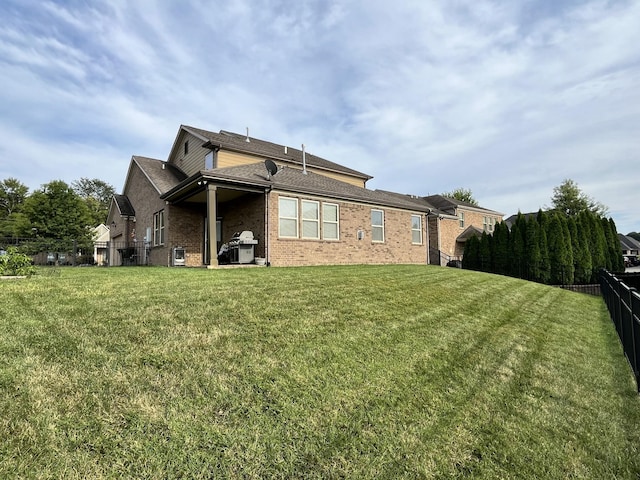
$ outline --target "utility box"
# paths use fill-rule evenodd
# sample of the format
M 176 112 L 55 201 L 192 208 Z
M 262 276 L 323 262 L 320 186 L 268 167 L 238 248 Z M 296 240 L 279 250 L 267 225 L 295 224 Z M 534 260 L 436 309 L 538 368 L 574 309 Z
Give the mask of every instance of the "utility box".
M 186 255 L 186 251 L 185 248 L 181 247 L 174 247 L 172 250 L 172 266 L 185 266 Z

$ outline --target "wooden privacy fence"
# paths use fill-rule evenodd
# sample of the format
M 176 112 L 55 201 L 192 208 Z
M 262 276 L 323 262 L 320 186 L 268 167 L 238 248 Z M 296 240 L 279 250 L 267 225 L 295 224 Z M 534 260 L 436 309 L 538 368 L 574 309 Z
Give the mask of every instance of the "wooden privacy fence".
M 640 394 L 640 295 L 636 289 L 627 285 L 623 280 L 618 278 L 607 271 L 603 271 L 600 276 L 601 291 L 623 347 L 624 353 L 631 367 L 635 377 L 637 389 Z

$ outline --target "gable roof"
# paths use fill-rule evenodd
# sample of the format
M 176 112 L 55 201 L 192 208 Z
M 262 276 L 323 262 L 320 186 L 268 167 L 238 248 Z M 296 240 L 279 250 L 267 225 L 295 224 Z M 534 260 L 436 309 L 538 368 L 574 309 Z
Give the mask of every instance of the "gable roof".
M 250 154 L 296 165 L 302 166 L 302 150 L 288 147 L 252 137 L 223 130 L 217 133 L 182 124 L 173 146 L 169 158 L 178 147 L 177 142 L 182 130 L 186 131 L 207 142 L 209 147 L 218 147 L 242 153 Z M 333 172 L 345 174 L 361 178 L 365 181 L 374 177 L 322 158 L 305 151 L 305 161 L 307 166 Z
M 462 208 L 469 210 L 490 213 L 496 215 L 502 216 L 505 214 L 488 209 L 463 201 L 441 195 L 431 195 L 426 197 L 423 197 L 427 202 L 439 210 L 451 214 L 458 208 Z
M 257 163 L 202 171 L 164 194 L 162 198 L 169 200 L 180 197 L 182 190 L 202 179 L 218 183 L 279 190 L 286 192 L 319 196 L 332 199 L 360 202 L 374 205 L 392 207 L 428 213 L 429 209 L 424 203 L 409 198 L 405 199 L 383 192 L 360 187 L 309 171 L 305 174 L 301 169 L 289 167 L 280 168 L 276 174 L 269 179 L 264 164 L 259 162 Z
M 640 244 L 637 240 L 632 237 L 628 236 L 618 233 L 618 237 L 621 244 L 624 250 L 640 250 Z
M 114 194 L 113 197 L 113 202 L 118 210 L 120 216 L 131 216 L 131 217 L 135 216 L 135 211 L 128 198 L 126 195 Z
M 133 156 L 130 167 L 134 164 L 136 164 L 159 194 L 162 194 L 169 190 L 182 181 L 187 178 L 186 174 L 176 166 L 167 162 L 151 158 L 139 156 Z M 127 180 L 130 178 L 128 173 Z M 126 191 L 126 184 L 125 187 L 123 191 Z
M 504 221 L 507 226 L 509 229 L 515 224 L 518 217 L 518 214 L 514 214 L 509 217 L 505 220 Z M 526 221 L 528 221 L 530 217 L 532 217 L 537 218 L 538 212 L 538 211 L 534 212 L 524 213 L 519 212 L 519 214 L 523 216 Z
M 456 241 L 463 243 L 467 241 L 471 236 L 476 236 L 481 237 L 484 231 L 480 228 L 472 225 L 468 227 L 456 238 Z

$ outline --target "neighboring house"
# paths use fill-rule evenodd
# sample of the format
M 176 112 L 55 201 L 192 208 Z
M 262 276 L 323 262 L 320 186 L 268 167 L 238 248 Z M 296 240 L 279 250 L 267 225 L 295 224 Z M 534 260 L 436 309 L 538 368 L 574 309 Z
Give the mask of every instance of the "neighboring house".
M 436 211 L 441 212 L 437 215 L 429 215 L 430 245 L 438 245 L 438 249 L 430 248 L 430 263 L 441 263 L 449 259 L 462 259 L 466 240 L 472 235 L 480 235 L 484 232 L 492 234 L 496 224 L 502 221 L 504 214 L 465 202 L 439 195 L 424 196 L 424 201 Z
M 429 263 L 430 239 L 445 240 L 453 245 L 449 255 L 457 255 L 455 238 L 449 242 L 447 234 L 440 232 L 450 216 L 459 224 L 459 214 L 467 215 L 467 227 L 483 216 L 501 218 L 499 213 L 457 203 L 452 214 L 435 207 L 424 198 L 366 189 L 366 183 L 371 176 L 296 149 L 225 131 L 217 133 L 181 125 L 166 162 L 139 156 L 132 157 L 122 194 L 114 195 L 109 214 L 112 265 L 132 264 L 175 265 L 176 252 L 184 252 L 183 263 L 188 266 L 217 266 L 219 249 L 238 232 L 251 230 L 256 241 L 255 255 L 276 266 L 334 264 Z M 430 217 L 442 218 L 429 227 L 438 231 L 427 231 Z M 431 249 L 442 249 L 438 242 Z
M 95 265 L 106 265 L 109 253 L 108 250 L 108 243 L 110 240 L 110 236 L 109 227 L 103 224 L 101 224 L 93 229 L 93 242 L 94 248 L 93 257 Z
M 632 237 L 628 236 L 618 233 L 618 237 L 621 245 L 623 255 L 628 256 L 640 256 L 640 244 L 637 240 Z
M 509 230 L 511 230 L 513 226 L 516 222 L 518 215 L 521 215 L 524 219 L 524 220 L 528 222 L 530 217 L 537 218 L 538 212 L 522 213 L 520 211 L 520 213 L 512 215 L 506 219 L 504 221 Z

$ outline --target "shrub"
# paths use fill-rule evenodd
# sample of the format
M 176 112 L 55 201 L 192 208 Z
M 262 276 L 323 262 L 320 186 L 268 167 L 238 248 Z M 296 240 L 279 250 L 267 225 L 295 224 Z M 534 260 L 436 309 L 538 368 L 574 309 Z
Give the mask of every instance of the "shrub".
M 32 264 L 32 260 L 28 255 L 21 253 L 14 247 L 8 247 L 6 254 L 0 256 L 0 275 L 22 276 L 23 275 L 30 276 L 36 273 L 36 269 Z

